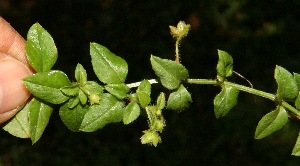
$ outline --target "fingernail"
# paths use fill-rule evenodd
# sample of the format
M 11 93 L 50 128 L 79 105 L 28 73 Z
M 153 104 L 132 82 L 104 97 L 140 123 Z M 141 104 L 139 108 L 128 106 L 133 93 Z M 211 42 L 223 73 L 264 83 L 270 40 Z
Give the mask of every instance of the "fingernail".
M 22 63 L 4 54 L 0 53 L 0 116 L 10 117 L 14 115 L 9 113 L 11 111 L 16 112 L 15 109 L 23 105 L 30 96 L 30 94 L 23 84 L 22 81 L 23 78 L 32 74 L 28 67 L 26 66 Z M 2 118 L 4 117 L 0 117 L 0 122 Z

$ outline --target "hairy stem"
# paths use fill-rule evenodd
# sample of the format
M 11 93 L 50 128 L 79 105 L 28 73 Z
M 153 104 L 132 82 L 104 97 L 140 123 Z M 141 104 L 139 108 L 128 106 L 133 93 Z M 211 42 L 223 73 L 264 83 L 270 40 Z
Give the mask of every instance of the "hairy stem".
M 274 102 L 277 102 L 276 95 L 259 90 L 249 87 L 238 84 L 232 83 L 233 82 L 224 81 L 223 83 L 226 85 L 237 88 L 238 89 L 241 91 L 243 91 L 252 94 L 262 97 L 266 98 Z M 209 79 L 187 79 L 187 81 L 185 82 L 192 84 L 203 84 L 218 85 L 218 84 L 217 80 Z M 293 113 L 297 116 L 300 117 L 300 111 L 295 108 L 285 101 L 281 101 L 281 105 L 285 107 L 287 109 Z
M 233 87 L 240 90 L 241 91 L 248 92 L 248 93 L 263 97 L 271 100 L 275 102 L 276 100 L 276 96 L 273 94 L 258 90 L 253 88 L 238 84 L 226 81 L 222 82 L 226 85 Z M 208 84 L 217 85 L 218 83 L 216 79 L 187 79 L 187 83 L 194 84 Z
M 179 41 L 181 40 L 177 39 L 176 41 L 175 48 L 175 55 L 176 53 L 175 57 L 176 55 L 175 62 L 180 63 L 179 49 Z
M 222 82 L 226 85 L 233 87 L 234 87 L 239 90 L 242 91 L 268 99 L 274 102 L 278 102 L 276 98 L 276 95 L 259 90 L 253 88 L 238 84 L 227 81 Z M 208 85 L 217 85 L 220 83 L 215 79 L 187 79 L 186 82 L 187 83 L 191 84 Z M 293 113 L 297 116 L 300 117 L 300 111 L 295 108 L 285 101 L 282 101 L 281 104 L 283 106 L 287 109 Z M 130 88 L 134 88 L 139 86 L 141 82 L 137 82 L 128 84 L 126 85 Z M 149 79 L 150 84 L 154 84 L 158 83 L 158 80 L 156 79 Z
M 130 88 L 134 88 L 137 87 L 142 83 L 140 82 L 137 82 L 128 84 L 126 85 Z M 157 79 L 149 79 L 148 82 L 149 80 L 150 84 L 153 84 L 158 83 Z

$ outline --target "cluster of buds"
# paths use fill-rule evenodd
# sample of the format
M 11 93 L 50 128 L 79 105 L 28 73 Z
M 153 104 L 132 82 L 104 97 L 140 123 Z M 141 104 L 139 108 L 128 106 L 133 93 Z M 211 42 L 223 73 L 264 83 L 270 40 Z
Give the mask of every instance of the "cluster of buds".
M 156 147 L 159 142 L 161 142 L 161 138 L 159 135 L 163 130 L 163 129 L 165 126 L 165 121 L 162 115 L 162 110 L 165 106 L 165 97 L 164 93 L 161 93 L 158 98 L 157 101 L 157 105 L 153 106 L 148 106 L 146 107 L 146 111 L 149 121 L 149 129 L 145 131 L 143 131 L 144 135 L 141 138 L 142 145 L 143 144 L 148 144 L 152 145 Z

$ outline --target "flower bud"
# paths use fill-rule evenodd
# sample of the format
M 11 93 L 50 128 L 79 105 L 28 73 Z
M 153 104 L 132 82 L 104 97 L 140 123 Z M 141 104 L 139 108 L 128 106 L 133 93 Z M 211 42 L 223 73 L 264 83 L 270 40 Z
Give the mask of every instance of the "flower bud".
M 144 132 L 144 134 L 141 138 L 141 143 L 143 144 L 147 144 L 154 145 L 156 147 L 159 142 L 161 142 L 161 139 L 158 133 L 154 131 L 149 131 L 147 130 L 142 132 Z
M 96 104 L 98 104 L 100 100 L 100 96 L 98 94 L 94 93 L 90 95 L 89 96 L 89 100 L 91 104 L 91 105 Z

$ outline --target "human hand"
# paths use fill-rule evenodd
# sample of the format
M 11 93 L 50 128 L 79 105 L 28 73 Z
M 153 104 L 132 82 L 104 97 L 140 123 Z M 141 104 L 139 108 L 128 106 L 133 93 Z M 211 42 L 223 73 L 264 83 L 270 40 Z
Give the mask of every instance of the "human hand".
M 16 114 L 24 105 L 30 96 L 30 92 L 26 89 L 22 82 L 22 79 L 27 76 L 32 74 L 33 70 L 29 66 L 26 58 L 25 45 L 25 41 L 19 33 L 17 32 L 0 16 L 0 124 L 8 120 Z

